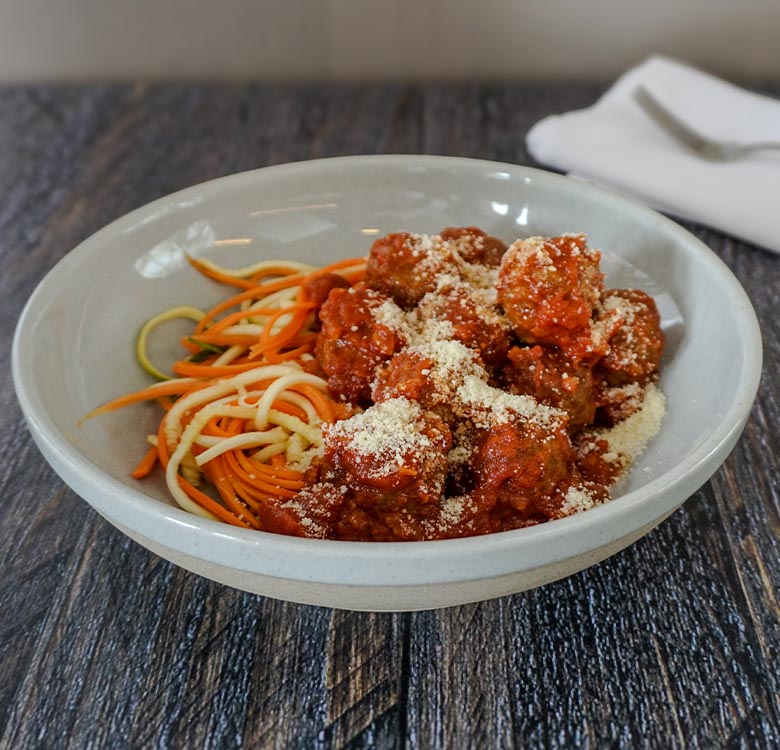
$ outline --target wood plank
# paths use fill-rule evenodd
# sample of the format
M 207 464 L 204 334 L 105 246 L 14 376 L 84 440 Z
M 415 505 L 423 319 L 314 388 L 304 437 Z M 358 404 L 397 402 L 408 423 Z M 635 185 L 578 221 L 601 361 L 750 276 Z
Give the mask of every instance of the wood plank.
M 436 612 L 418 613 L 413 616 L 410 640 L 410 657 L 407 737 L 413 738 L 412 747 L 514 748 L 510 690 L 515 677 L 509 671 L 506 619 L 507 599 L 452 608 Z
M 324 666 L 327 647 L 327 635 L 331 612 L 325 608 L 307 607 L 268 599 L 262 602 L 262 623 L 253 640 L 254 656 L 249 675 L 249 697 L 242 737 L 245 748 L 272 748 L 276 750 L 296 746 L 323 747 L 321 735 L 324 730 L 326 707 L 325 673 Z
M 404 616 L 381 613 L 355 613 L 335 610 L 332 614 L 328 635 L 325 686 L 327 693 L 327 703 L 325 737 L 334 747 L 369 748 L 377 743 L 377 734 L 384 737 L 384 742 L 396 740 L 385 747 L 401 747 L 401 738 L 391 730 L 399 729 L 402 721 L 400 714 L 404 676 L 402 672 L 405 657 Z

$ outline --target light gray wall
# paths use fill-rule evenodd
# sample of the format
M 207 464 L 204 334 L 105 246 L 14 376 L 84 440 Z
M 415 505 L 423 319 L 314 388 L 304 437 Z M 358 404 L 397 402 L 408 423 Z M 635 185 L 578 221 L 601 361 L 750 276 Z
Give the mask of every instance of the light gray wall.
M 517 78 L 612 76 L 652 52 L 667 53 L 725 76 L 780 78 L 780 0 L 381 0 L 0 0 L 0 81 L 125 79 L 222 78 L 262 79 Z

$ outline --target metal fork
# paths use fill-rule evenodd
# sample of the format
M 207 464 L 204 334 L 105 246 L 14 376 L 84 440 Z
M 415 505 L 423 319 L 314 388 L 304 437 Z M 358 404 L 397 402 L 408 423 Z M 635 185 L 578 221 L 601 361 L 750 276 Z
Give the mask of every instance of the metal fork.
M 747 143 L 738 143 L 716 140 L 704 136 L 693 129 L 674 114 L 644 87 L 640 85 L 634 92 L 634 98 L 644 110 L 659 125 L 698 155 L 703 158 L 715 161 L 725 161 L 734 160 L 755 151 L 774 149 L 780 149 L 780 141 L 771 141 Z

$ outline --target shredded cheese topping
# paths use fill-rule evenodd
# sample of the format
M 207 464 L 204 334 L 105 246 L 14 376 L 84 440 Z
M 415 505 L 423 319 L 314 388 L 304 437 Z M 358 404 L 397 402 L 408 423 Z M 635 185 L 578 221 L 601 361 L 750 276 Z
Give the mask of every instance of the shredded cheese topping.
M 345 440 L 345 447 L 354 454 L 371 460 L 367 470 L 368 477 L 385 477 L 408 463 L 410 455 L 418 455 L 433 447 L 433 440 L 419 428 L 423 411 L 418 403 L 404 398 L 393 398 L 373 405 L 364 412 L 325 427 L 326 437 Z

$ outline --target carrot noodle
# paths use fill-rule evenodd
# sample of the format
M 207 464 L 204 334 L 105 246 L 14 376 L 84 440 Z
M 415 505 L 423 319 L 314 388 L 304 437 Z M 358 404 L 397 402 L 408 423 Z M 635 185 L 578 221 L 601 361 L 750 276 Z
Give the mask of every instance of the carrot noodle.
M 89 412 L 83 419 L 87 419 L 107 413 L 131 404 L 146 400 L 153 400 L 172 395 L 180 395 L 188 391 L 195 381 L 191 378 L 182 378 L 162 382 L 112 400 Z
M 156 445 L 151 445 L 144 457 L 134 470 L 131 472 L 131 476 L 137 479 L 140 479 L 150 474 L 157 462 L 159 457 L 158 451 Z
M 161 382 L 114 399 L 88 413 L 85 420 L 142 402 L 156 402 L 162 413 L 156 434 L 149 436 L 150 447 L 130 475 L 139 480 L 151 475 L 159 463 L 169 492 L 178 505 L 191 513 L 244 528 L 264 529 L 270 517 L 278 518 L 279 506 L 307 486 L 306 469 L 322 454 L 322 425 L 343 417 L 350 411 L 332 398 L 313 358 L 317 335 L 315 305 L 308 296 L 306 284 L 322 275 L 338 273 L 352 286 L 365 278 L 365 258 L 351 258 L 323 267 L 290 261 L 263 261 L 240 269 L 229 269 L 202 258 L 187 257 L 192 266 L 207 277 L 240 290 L 207 311 L 181 304 L 154 315 L 143 327 L 136 343 L 136 355 L 144 370 Z M 182 339 L 183 357 L 170 365 L 169 376 L 147 359 L 146 344 L 159 325 L 177 317 L 193 321 L 192 332 Z

